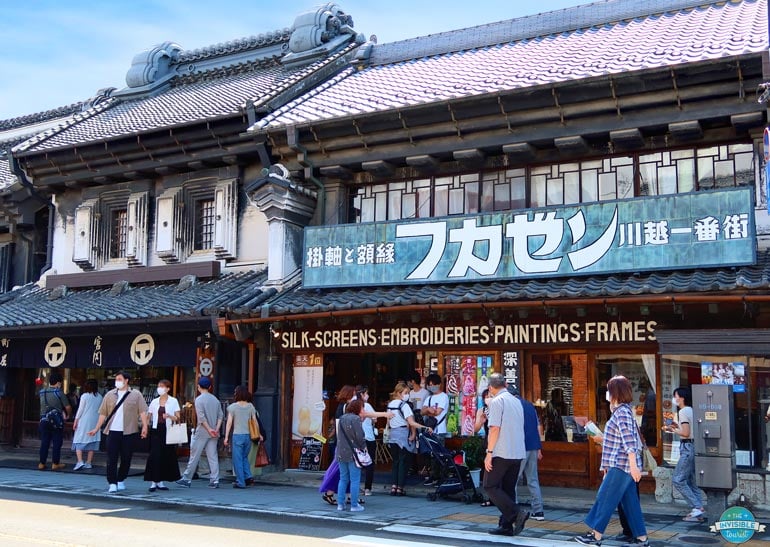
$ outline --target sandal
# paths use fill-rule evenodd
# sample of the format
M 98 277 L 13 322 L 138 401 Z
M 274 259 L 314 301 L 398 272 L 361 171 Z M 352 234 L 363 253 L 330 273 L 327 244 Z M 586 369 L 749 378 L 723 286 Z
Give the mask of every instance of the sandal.
M 397 487 L 397 491 L 396 495 L 401 497 L 406 495 L 404 489 L 399 487 L 398 489 Z
M 396 486 L 392 486 L 391 488 L 390 495 L 393 496 L 397 496 L 398 494 L 398 487 Z
M 329 493 L 324 493 L 322 496 L 323 501 L 331 505 L 337 505 L 337 502 L 333 494 Z
M 481 507 L 493 507 L 496 505 L 490 500 L 485 500 L 482 504 L 481 502 Z

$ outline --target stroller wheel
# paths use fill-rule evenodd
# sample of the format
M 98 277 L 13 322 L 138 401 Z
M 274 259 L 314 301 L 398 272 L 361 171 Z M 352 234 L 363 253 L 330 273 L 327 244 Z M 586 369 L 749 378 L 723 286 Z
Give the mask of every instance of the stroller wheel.
M 437 494 L 432 492 L 427 494 L 427 499 L 430 501 L 436 501 L 437 499 Z

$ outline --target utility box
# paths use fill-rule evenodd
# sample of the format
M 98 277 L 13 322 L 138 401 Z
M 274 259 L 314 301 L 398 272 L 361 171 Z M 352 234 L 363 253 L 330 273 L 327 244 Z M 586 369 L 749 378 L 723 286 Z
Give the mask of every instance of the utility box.
M 706 385 L 692 385 L 693 412 L 694 424 L 693 434 L 694 440 L 696 485 L 704 489 L 731 490 L 736 487 L 736 474 L 734 420 L 734 406 L 732 386 L 724 385 L 704 384 Z

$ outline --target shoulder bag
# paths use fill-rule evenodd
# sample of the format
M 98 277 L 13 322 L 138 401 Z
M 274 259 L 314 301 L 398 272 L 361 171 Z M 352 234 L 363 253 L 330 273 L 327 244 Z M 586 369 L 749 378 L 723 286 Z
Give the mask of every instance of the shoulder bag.
M 117 403 L 108 416 L 104 423 L 103 429 L 102 431 L 105 435 L 109 434 L 109 429 L 106 429 L 110 423 L 110 421 L 113 417 L 119 408 L 128 397 L 130 396 L 131 390 L 129 390 L 124 397 L 119 399 Z M 118 393 L 116 389 L 116 398 Z
M 642 457 L 643 465 L 643 471 L 648 472 L 651 474 L 657 469 L 658 465 L 654 457 L 651 452 L 647 446 L 643 436 L 640 428 L 637 423 L 637 433 L 643 447 L 643 459 Z
M 57 430 L 63 429 L 64 423 L 64 418 L 62 410 L 50 406 L 48 402 L 48 394 L 51 390 L 46 389 L 43 393 L 46 405 L 46 411 L 41 418 L 41 422 L 45 423 L 50 429 Z M 65 406 L 61 400 L 61 399 L 58 395 L 57 396 L 65 408 Z M 56 393 L 55 389 L 53 393 Z
M 357 468 L 362 468 L 370 466 L 373 463 L 371 457 L 366 448 L 362 450 L 354 447 L 345 430 L 343 426 L 339 428 L 352 450 L 355 464 Z
M 250 438 L 252 442 L 259 442 L 260 438 L 260 431 L 255 412 L 255 414 L 250 415 L 248 422 L 249 432 Z

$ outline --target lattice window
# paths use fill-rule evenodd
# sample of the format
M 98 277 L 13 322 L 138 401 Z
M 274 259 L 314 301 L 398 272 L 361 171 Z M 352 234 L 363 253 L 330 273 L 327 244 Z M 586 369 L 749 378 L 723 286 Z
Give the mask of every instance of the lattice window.
M 111 259 L 126 258 L 128 230 L 128 218 L 127 209 L 114 209 L 111 211 L 110 240 L 110 253 L 109 255 Z
M 206 250 L 214 247 L 214 239 L 216 215 L 215 199 L 207 200 L 198 200 L 196 203 L 194 229 L 194 250 Z

